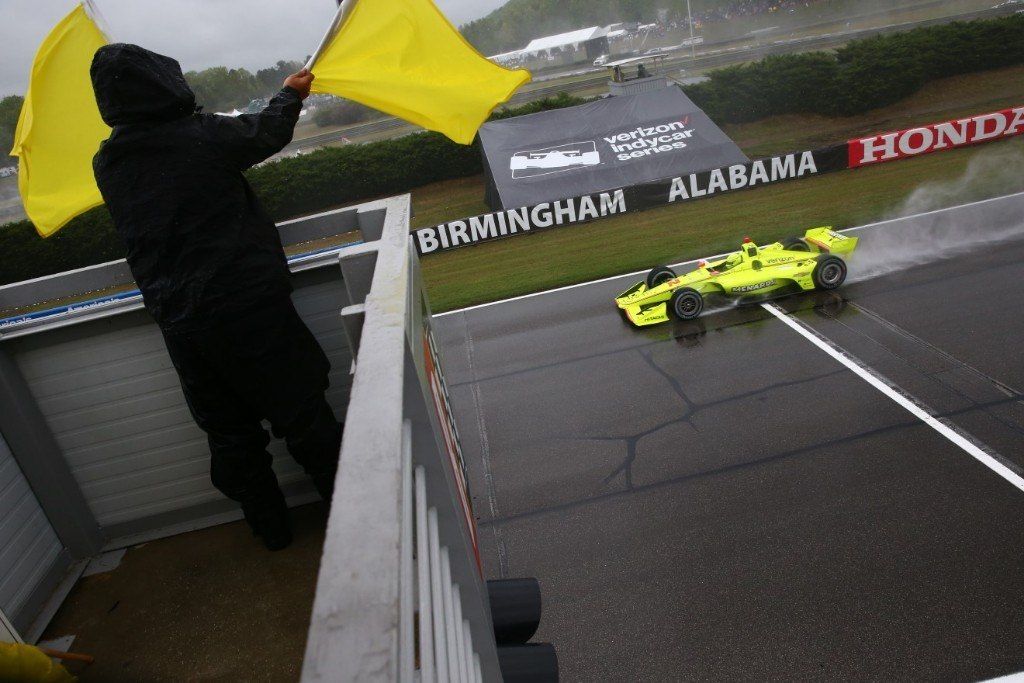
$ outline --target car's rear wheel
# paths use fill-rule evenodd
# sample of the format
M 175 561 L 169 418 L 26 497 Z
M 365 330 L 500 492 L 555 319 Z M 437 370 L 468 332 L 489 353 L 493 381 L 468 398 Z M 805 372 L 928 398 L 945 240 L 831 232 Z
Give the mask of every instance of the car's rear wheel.
M 669 308 L 676 317 L 682 320 L 691 320 L 697 318 L 702 312 L 704 305 L 704 301 L 702 295 L 692 288 L 685 287 L 675 291 L 669 301 Z
M 668 281 L 676 278 L 676 272 L 667 266 L 656 266 L 646 275 L 646 284 L 648 289 L 652 289 Z
M 832 255 L 823 255 L 818 258 L 817 264 L 813 272 L 812 277 L 816 288 L 823 290 L 831 290 L 837 288 L 845 281 L 847 274 L 847 267 L 844 261 L 839 257 Z
M 782 245 L 784 249 L 791 251 L 799 251 L 810 252 L 811 249 L 807 242 L 802 237 L 792 236 L 793 237 L 788 237 L 782 240 Z

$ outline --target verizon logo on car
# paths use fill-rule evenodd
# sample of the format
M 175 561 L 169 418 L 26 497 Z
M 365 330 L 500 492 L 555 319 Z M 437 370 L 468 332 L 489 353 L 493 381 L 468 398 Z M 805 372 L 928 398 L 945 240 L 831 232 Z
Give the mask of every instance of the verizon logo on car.
M 851 168 L 915 156 L 941 150 L 965 146 L 1024 133 L 1024 105 L 996 112 L 895 132 L 849 141 L 849 167 Z

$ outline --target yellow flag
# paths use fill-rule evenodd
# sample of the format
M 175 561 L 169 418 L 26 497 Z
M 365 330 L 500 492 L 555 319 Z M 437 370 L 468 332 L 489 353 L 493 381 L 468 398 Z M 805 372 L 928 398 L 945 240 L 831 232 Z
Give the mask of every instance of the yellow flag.
M 28 89 L 16 129 L 12 154 L 19 157 L 19 189 L 27 215 L 42 236 L 49 237 L 78 214 L 103 203 L 93 175 L 92 160 L 101 142 L 109 136 L 110 130 L 101 119 L 92 88 L 89 70 L 94 53 L 108 41 L 80 4 L 54 28 L 42 43 L 33 62 Z
M 313 65 L 313 91 L 346 97 L 442 134 L 461 144 L 471 143 L 478 129 L 495 107 L 505 101 L 522 85 L 530 80 L 529 71 L 504 69 L 485 59 L 456 30 L 430 0 L 347 0 L 355 5 L 336 33 L 328 41 Z

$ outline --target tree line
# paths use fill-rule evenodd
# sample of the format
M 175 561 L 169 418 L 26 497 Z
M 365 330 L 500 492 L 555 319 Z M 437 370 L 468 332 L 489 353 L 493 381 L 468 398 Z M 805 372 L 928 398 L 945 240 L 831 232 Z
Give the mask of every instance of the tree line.
M 304 64 L 297 61 L 279 60 L 274 66 L 257 70 L 254 74 L 243 68 L 233 69 L 221 66 L 208 68 L 201 71 L 189 71 L 184 74 L 187 81 L 195 93 L 197 102 L 208 112 L 225 112 L 237 108 L 242 110 L 251 100 L 271 96 L 279 90 L 285 77 L 300 70 Z
M 254 99 L 269 97 L 279 90 L 285 77 L 300 70 L 304 64 L 297 61 L 279 60 L 275 65 L 252 73 L 244 68 L 232 69 L 221 66 L 209 68 L 199 71 L 190 71 L 184 74 L 187 81 L 195 93 L 197 101 L 208 112 L 222 112 L 244 107 Z M 21 95 L 11 95 L 0 99 L 0 167 L 16 164 L 16 158 L 7 156 L 13 144 L 14 135 L 23 100 Z

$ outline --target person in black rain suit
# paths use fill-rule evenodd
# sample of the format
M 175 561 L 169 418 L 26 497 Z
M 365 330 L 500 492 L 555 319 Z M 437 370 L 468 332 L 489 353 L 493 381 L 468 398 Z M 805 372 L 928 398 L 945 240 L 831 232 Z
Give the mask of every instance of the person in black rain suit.
M 262 113 L 232 117 L 201 113 L 177 61 L 134 45 L 112 44 L 98 49 L 91 66 L 92 81 L 101 116 L 114 130 L 94 158 L 94 173 L 102 195 L 127 250 L 126 257 L 146 307 L 162 331 L 192 416 L 209 438 L 212 483 L 228 497 L 240 503 L 246 520 L 270 550 L 282 549 L 292 541 L 286 506 L 266 449 L 270 439 L 260 421 L 269 420 L 274 436 L 285 439 L 290 454 L 301 464 L 326 502 L 331 499 L 342 430 L 324 396 L 328 384 L 329 360 L 292 306 L 289 269 L 276 226 L 260 205 L 242 172 L 276 153 L 288 144 L 313 77 L 306 69 L 289 77 Z

